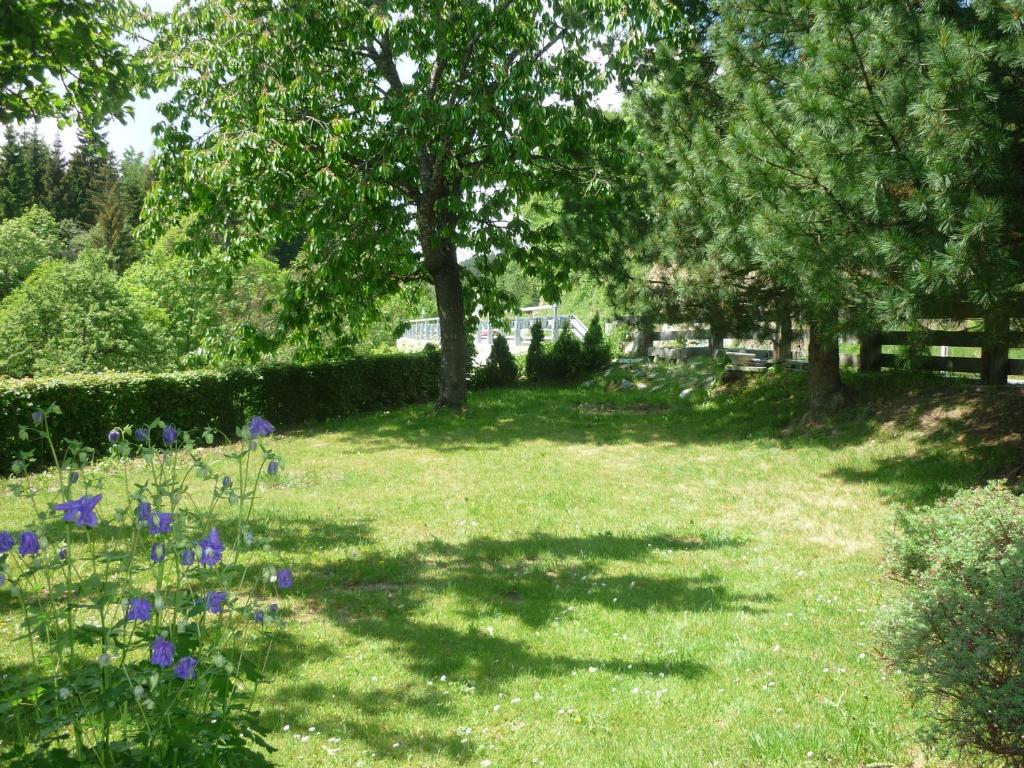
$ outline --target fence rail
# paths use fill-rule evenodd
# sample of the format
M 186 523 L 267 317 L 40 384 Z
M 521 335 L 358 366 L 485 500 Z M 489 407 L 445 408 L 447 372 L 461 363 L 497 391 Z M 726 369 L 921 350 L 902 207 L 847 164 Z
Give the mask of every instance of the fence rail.
M 885 331 L 862 335 L 860 339 L 859 369 L 863 371 L 875 371 L 884 368 L 896 368 L 906 365 L 908 357 L 882 351 L 884 346 L 905 346 L 921 344 L 927 347 L 963 347 L 981 349 L 978 357 L 936 355 L 914 355 L 909 358 L 913 367 L 925 370 L 977 374 L 983 384 L 1006 384 L 1009 375 L 1024 375 L 1024 360 L 1010 359 L 1009 349 L 1024 347 L 1024 334 L 1009 332 L 1010 319 L 1005 314 L 995 319 L 988 319 L 986 331 L 955 330 Z

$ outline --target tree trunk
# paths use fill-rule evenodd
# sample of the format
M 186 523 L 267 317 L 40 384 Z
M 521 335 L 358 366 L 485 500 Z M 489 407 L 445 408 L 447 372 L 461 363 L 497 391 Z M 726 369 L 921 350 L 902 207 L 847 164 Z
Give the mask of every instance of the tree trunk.
M 789 313 L 788 308 L 779 313 L 777 324 L 774 353 L 774 359 L 778 362 L 792 360 L 793 329 L 792 326 L 792 318 Z
M 438 406 L 457 409 L 464 407 L 467 395 L 466 366 L 467 349 L 464 299 L 461 281 L 461 268 L 458 264 L 455 245 L 448 240 L 441 244 L 441 253 L 427 263 L 438 267 L 430 272 L 435 289 L 440 329 L 441 355 L 441 367 Z
M 813 322 L 810 326 L 810 334 L 808 346 L 808 356 L 809 414 L 813 417 L 827 415 L 839 409 L 845 403 L 845 392 L 840 377 L 838 337 L 822 333 Z

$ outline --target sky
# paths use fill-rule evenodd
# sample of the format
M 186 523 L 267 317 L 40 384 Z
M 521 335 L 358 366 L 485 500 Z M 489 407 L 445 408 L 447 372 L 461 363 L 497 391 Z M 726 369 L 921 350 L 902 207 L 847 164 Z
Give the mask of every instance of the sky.
M 133 102 L 134 116 L 126 118 L 126 122 L 122 124 L 116 120 L 109 121 L 104 131 L 111 149 L 120 156 L 129 148 L 149 156 L 154 150 L 152 128 L 161 119 L 157 110 L 158 104 L 167 97 L 169 91 L 163 91 L 143 99 L 137 99 Z M 69 154 L 76 142 L 77 129 L 73 126 L 63 129 L 58 128 L 56 120 L 49 119 L 39 122 L 39 132 L 50 143 L 60 134 L 65 154 Z M 619 109 L 622 100 L 621 95 L 617 90 L 610 88 L 598 96 L 598 105 L 608 109 Z M 178 0 L 148 0 L 148 4 L 153 10 L 164 12 L 171 11 Z M 147 5 L 141 0 L 134 0 L 138 5 Z

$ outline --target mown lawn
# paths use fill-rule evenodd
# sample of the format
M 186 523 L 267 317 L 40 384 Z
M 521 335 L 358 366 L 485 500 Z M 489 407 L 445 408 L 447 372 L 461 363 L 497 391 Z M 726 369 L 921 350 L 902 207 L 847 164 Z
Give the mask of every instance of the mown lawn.
M 285 470 L 263 499 L 280 522 L 279 547 L 295 566 L 296 586 L 285 606 L 293 621 L 275 653 L 273 685 L 264 691 L 264 715 L 283 766 L 643 766 L 940 765 L 923 752 L 915 732 L 922 718 L 902 692 L 899 677 L 876 658 L 875 612 L 893 588 L 880 569 L 893 504 L 926 502 L 1011 464 L 1014 450 L 986 422 L 964 435 L 957 419 L 975 420 L 992 399 L 930 389 L 923 402 L 898 375 L 858 379 L 864 404 L 835 426 L 813 430 L 793 428 L 801 382 L 795 378 L 770 377 L 696 404 L 667 394 L 526 388 L 475 394 L 468 414 L 458 416 L 421 407 L 357 418 L 277 439 Z M 15 499 L 4 499 L 0 527 L 13 527 L 29 517 Z M 901 402 L 879 418 L 870 398 L 892 390 Z M 18 646 L 2 643 L 0 665 L 20 660 Z M 14 636 L 14 615 L 0 613 L 0 637 Z

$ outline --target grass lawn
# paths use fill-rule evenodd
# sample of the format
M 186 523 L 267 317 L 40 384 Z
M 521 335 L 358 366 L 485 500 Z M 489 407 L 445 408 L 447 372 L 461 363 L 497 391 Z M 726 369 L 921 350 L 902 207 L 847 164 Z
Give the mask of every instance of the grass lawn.
M 890 375 L 857 379 L 864 404 L 831 429 L 793 430 L 801 380 L 794 374 L 735 389 L 701 403 L 640 391 L 607 394 L 585 389 L 522 389 L 475 394 L 467 415 L 436 414 L 430 406 L 365 416 L 277 439 L 285 470 L 263 499 L 281 522 L 280 546 L 295 565 L 296 587 L 284 605 L 294 619 L 278 652 L 263 708 L 281 766 L 646 766 L 940 765 L 920 748 L 915 730 L 922 720 L 876 655 L 872 622 L 891 589 L 879 566 L 894 503 L 923 503 L 1012 465 L 1015 450 L 984 420 L 1017 394 L 978 396 L 947 391 L 909 394 L 917 379 Z M 29 519 L 17 500 L 4 499 L 0 529 Z M 875 393 L 898 388 L 900 400 L 881 417 L 870 403 Z M 1 644 L 0 666 L 20 660 L 18 645 Z M 0 612 L 0 638 L 14 636 L 14 613 Z

